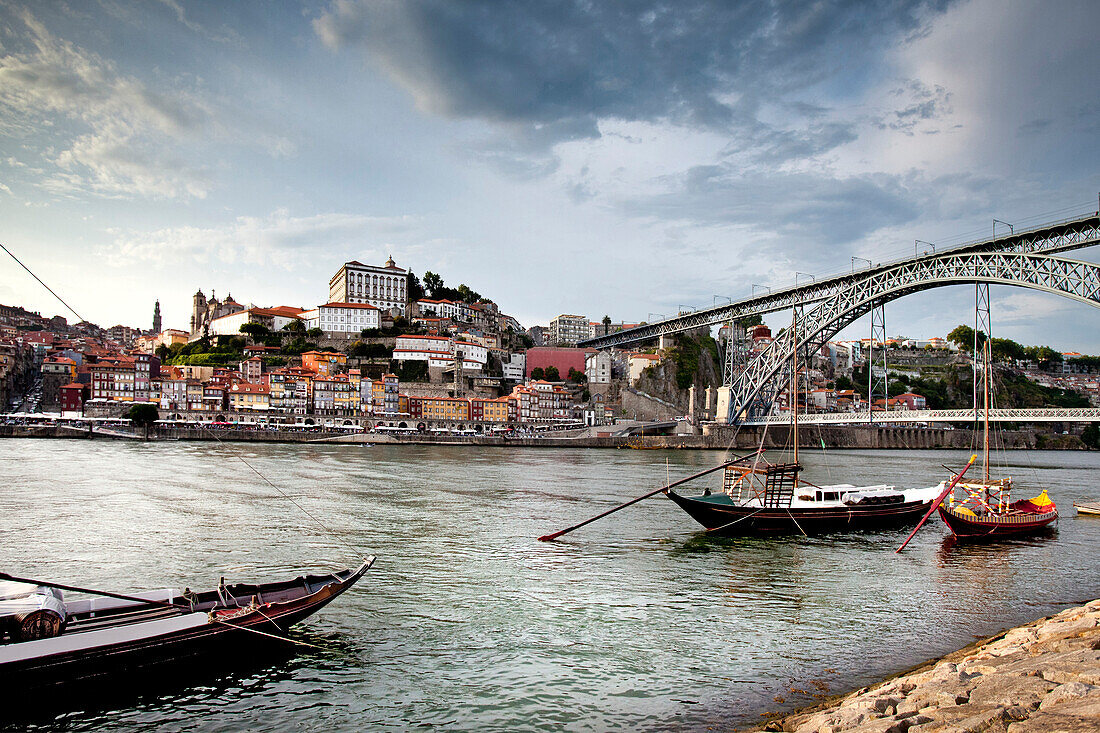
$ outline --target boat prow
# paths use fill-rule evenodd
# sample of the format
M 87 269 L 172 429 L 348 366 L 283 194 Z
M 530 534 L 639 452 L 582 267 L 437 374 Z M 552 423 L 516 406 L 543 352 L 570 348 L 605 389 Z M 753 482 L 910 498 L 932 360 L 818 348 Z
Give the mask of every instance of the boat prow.
M 983 540 L 1034 534 L 1048 529 L 1059 517 L 1057 507 L 1049 498 L 1045 489 L 1039 496 L 1014 502 L 1002 511 L 987 511 L 975 512 L 967 505 L 940 505 L 939 510 L 940 516 L 955 536 L 965 540 Z
M 247 641 L 273 645 L 297 643 L 282 636 L 290 626 L 314 614 L 358 582 L 375 561 L 371 556 L 357 568 L 322 574 L 300 575 L 289 580 L 254 584 L 219 585 L 216 589 L 199 593 L 169 589 L 124 596 L 120 594 L 62 602 L 58 587 L 73 590 L 70 586 L 23 586 L 30 591 L 0 598 L 0 624 L 9 641 L 0 643 L 0 683 L 6 690 L 34 688 L 77 681 L 212 652 L 223 653 L 229 645 Z M 25 617 L 28 609 L 43 610 L 42 620 L 57 622 L 50 628 L 39 625 L 18 627 L 11 624 Z

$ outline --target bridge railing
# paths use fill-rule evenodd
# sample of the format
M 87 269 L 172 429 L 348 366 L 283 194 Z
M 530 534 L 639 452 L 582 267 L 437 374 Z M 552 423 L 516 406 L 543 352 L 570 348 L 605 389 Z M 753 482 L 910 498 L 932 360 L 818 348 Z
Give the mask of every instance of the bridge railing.
M 798 416 L 799 425 L 826 425 L 924 423 L 952 422 L 971 423 L 975 421 L 975 411 L 971 409 L 954 409 L 950 410 L 905 410 L 877 411 L 870 415 L 867 411 L 811 413 Z M 1008 408 L 990 409 L 990 422 L 1100 422 L 1100 408 Z M 789 415 L 776 414 L 765 417 L 745 419 L 741 424 L 745 426 L 778 425 L 790 425 Z

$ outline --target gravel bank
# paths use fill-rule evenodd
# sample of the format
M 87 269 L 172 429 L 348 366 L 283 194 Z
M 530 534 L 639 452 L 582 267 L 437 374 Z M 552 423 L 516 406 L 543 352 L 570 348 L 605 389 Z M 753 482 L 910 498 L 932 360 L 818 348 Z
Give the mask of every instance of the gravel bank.
M 1095 733 L 1100 730 L 1100 599 L 1089 604 L 1016 628 L 880 684 L 857 691 L 845 697 L 768 723 L 762 730 L 801 733 L 1009 733 Z

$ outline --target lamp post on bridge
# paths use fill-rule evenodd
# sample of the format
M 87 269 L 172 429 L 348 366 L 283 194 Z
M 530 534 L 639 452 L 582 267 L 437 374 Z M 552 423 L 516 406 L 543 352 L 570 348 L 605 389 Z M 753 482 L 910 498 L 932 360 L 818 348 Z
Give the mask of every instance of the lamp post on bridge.
M 732 303 L 732 298 L 727 296 L 714 295 L 712 299 L 712 308 L 715 304 L 718 298 L 722 298 L 726 299 L 728 305 Z
M 873 266 L 873 262 L 869 259 L 860 257 L 852 256 L 851 258 L 852 268 L 852 272 L 855 273 L 855 264 L 856 260 L 858 260 L 866 262 L 869 268 Z
M 919 256 L 918 245 L 923 244 L 930 246 L 932 254 L 935 254 L 935 245 L 932 243 L 917 239 L 915 239 L 914 244 L 915 256 Z M 927 254 L 927 250 L 925 253 Z
M 767 290 L 769 294 L 772 292 L 770 287 L 765 285 L 752 284 L 752 295 L 755 295 L 756 290 L 759 286 L 759 288 L 763 288 Z
M 798 280 L 799 276 L 805 276 L 810 277 L 813 282 L 816 282 L 816 277 L 812 274 L 795 271 L 795 285 L 798 286 Z

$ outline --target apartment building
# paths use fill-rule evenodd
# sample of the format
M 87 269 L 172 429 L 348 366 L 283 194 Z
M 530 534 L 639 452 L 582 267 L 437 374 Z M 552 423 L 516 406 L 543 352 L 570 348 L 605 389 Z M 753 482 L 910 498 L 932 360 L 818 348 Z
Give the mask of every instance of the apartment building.
M 579 315 L 562 314 L 551 319 L 548 338 L 549 345 L 567 344 L 565 345 L 576 346 L 578 342 L 589 337 L 589 321 L 587 316 Z

